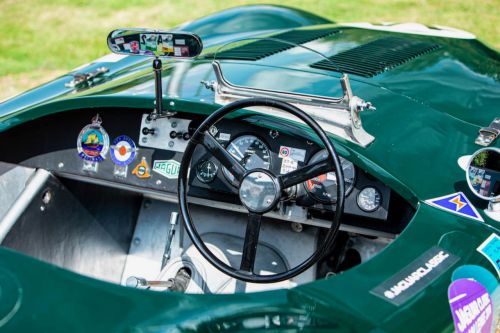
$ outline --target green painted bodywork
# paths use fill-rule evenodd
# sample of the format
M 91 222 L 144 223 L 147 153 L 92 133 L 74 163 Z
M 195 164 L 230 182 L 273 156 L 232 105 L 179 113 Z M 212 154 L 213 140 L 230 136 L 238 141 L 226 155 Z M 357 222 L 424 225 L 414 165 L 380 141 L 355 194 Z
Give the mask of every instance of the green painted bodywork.
M 441 48 L 371 78 L 349 76 L 354 94 L 374 104 L 378 110 L 362 113 L 363 127 L 377 139 L 366 148 L 332 136 L 341 154 L 384 182 L 414 206 L 417 211 L 405 231 L 389 246 L 371 260 L 334 277 L 286 290 L 249 294 L 223 295 L 187 295 L 175 293 L 158 293 L 131 289 L 84 277 L 32 259 L 4 248 L 0 248 L 0 299 L 19 299 L 20 307 L 12 318 L 4 324 L 0 304 L 0 331 L 93 332 L 129 331 L 134 332 L 198 331 L 219 330 L 226 323 L 235 323 L 273 313 L 298 315 L 296 324 L 288 329 L 328 332 L 406 331 L 425 332 L 453 331 L 453 325 L 447 298 L 447 290 L 453 269 L 463 264 L 479 264 L 496 274 L 490 263 L 475 249 L 492 233 L 500 234 L 500 223 L 490 219 L 482 211 L 487 204 L 475 198 L 467 187 L 464 172 L 457 164 L 458 157 L 471 154 L 479 148 L 474 142 L 479 130 L 500 115 L 500 55 L 478 41 L 394 33 L 354 28 L 332 23 L 310 14 L 282 7 L 258 6 L 237 9 L 190 23 L 182 29 L 201 34 L 208 52 L 229 41 L 251 36 L 265 36 L 287 28 L 315 29 L 329 26 L 341 29 L 341 33 L 307 44 L 329 56 L 375 39 L 391 35 L 437 43 Z M 49 114 L 86 108 L 123 106 L 152 109 L 154 93 L 150 59 L 128 57 L 113 63 L 94 62 L 78 71 L 87 72 L 104 65 L 111 70 L 92 87 L 78 90 L 63 86 L 72 79 L 69 74 L 0 104 L 0 131 Z M 256 62 L 223 61 L 223 69 L 228 79 L 235 84 L 288 91 L 295 91 L 327 96 L 342 96 L 338 73 L 312 69 L 309 65 L 322 59 L 310 53 L 291 57 L 287 51 Z M 387 279 L 435 244 L 460 257 L 459 262 L 399 308 L 370 293 L 371 289 Z M 213 102 L 213 92 L 202 87 L 198 82 L 215 78 L 209 59 L 190 61 L 164 61 L 165 106 L 174 101 L 173 109 L 180 112 L 209 113 L 218 108 Z M 454 215 L 429 206 L 423 201 L 462 190 L 481 212 L 484 223 Z M 247 10 L 254 25 L 241 23 Z M 210 36 L 211 26 L 226 27 Z M 5 288 L 6 280 L 18 288 Z M 231 31 L 231 19 L 237 23 Z M 492 146 L 500 147 L 498 139 Z

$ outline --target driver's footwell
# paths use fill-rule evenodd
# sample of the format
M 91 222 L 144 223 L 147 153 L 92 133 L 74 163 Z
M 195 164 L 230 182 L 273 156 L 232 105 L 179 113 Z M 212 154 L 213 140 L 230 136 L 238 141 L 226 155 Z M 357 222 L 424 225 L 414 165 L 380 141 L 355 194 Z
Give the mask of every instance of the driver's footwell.
M 145 200 L 135 230 L 132 243 L 125 267 L 122 284 L 131 276 L 140 276 L 148 280 L 173 278 L 182 267 L 187 267 L 191 273 L 191 282 L 186 292 L 193 293 L 225 293 L 244 292 L 289 287 L 314 280 L 314 267 L 290 281 L 274 284 L 249 284 L 237 281 L 218 271 L 202 257 L 180 227 L 181 220 L 176 225 L 170 253 L 170 258 L 161 272 L 161 267 L 170 224 L 168 220 L 171 212 L 177 212 L 177 205 L 151 200 Z M 316 248 L 316 228 L 306 228 L 300 233 L 294 232 L 287 222 L 265 220 L 261 231 L 255 266 L 257 273 L 266 274 L 282 272 L 301 263 Z M 243 236 L 246 226 L 246 215 L 198 206 L 194 206 L 191 211 L 198 231 L 209 248 L 219 259 L 233 267 L 238 267 L 241 261 L 241 254 L 243 247 Z
M 67 180 L 60 181 L 51 177 L 46 185 L 51 191 L 52 200 L 47 204 L 41 204 L 41 200 L 33 200 L 7 235 L 1 245 L 5 246 L 39 259 L 87 276 L 112 282 L 125 284 L 127 278 L 132 276 L 147 280 L 167 280 L 174 277 L 183 266 L 190 271 L 191 278 L 186 291 L 192 293 L 224 293 L 245 292 L 276 288 L 291 287 L 297 284 L 315 280 L 314 267 L 289 281 L 273 285 L 249 284 L 237 281 L 218 271 L 201 256 L 184 233 L 180 219 L 175 225 L 168 260 L 164 258 L 168 235 L 172 233 L 169 221 L 171 213 L 178 211 L 177 205 L 150 199 L 144 199 L 139 195 L 124 191 Z M 261 232 L 256 261 L 256 272 L 263 274 L 281 272 L 300 263 L 315 250 L 316 243 L 316 228 L 305 228 L 300 234 L 292 230 L 289 223 L 273 220 L 264 220 Z M 193 206 L 193 219 L 204 241 L 220 259 L 236 267 L 240 262 L 247 216 L 217 209 Z

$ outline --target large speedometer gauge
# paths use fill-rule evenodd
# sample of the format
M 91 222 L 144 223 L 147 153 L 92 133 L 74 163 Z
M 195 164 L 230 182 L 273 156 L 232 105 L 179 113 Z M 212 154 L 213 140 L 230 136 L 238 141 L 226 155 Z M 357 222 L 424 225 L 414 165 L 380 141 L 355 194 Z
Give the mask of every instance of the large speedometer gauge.
M 236 158 L 239 162 L 246 170 L 250 170 L 260 168 L 268 170 L 270 168 L 271 160 L 270 150 L 264 142 L 255 136 L 249 135 L 244 135 L 235 139 L 228 145 L 226 149 L 232 156 Z M 223 169 L 223 173 L 227 179 L 232 185 L 237 186 L 234 176 L 224 167 Z
M 304 185 L 308 193 L 316 200 L 323 203 L 332 203 L 336 202 L 337 196 L 337 176 L 335 172 L 329 172 L 329 173 L 318 176 L 305 182 Z M 356 172 L 353 163 L 339 156 L 344 176 L 345 190 L 346 196 L 351 192 L 355 182 Z M 328 157 L 328 153 L 325 149 L 318 152 L 310 159 L 309 164 L 319 161 Z

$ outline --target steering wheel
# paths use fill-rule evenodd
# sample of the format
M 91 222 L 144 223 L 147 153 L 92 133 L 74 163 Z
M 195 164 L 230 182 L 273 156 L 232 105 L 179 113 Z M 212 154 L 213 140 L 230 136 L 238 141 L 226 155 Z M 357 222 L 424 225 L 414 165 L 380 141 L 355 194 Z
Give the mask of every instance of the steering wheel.
M 345 187 L 341 164 L 339 158 L 333 145 L 317 122 L 302 110 L 288 103 L 277 100 L 265 98 L 250 98 L 228 104 L 217 110 L 204 120 L 202 124 L 198 127 L 188 143 L 180 167 L 178 185 L 178 196 L 181 215 L 185 224 L 186 231 L 195 246 L 208 262 L 227 275 L 243 281 L 257 283 L 268 283 L 277 282 L 289 279 L 303 272 L 321 259 L 332 245 L 339 230 L 340 221 L 344 206 Z M 268 275 L 254 274 L 254 266 L 261 223 L 262 215 L 274 209 L 280 200 L 283 190 L 297 184 L 333 170 L 337 173 L 337 198 L 334 218 L 323 242 L 310 257 L 295 267 L 283 272 Z M 274 175 L 270 170 L 258 169 L 246 170 L 209 132 L 209 128 L 214 125 L 228 114 L 237 110 L 256 106 L 276 108 L 296 116 L 311 128 L 322 142 L 330 155 L 326 158 L 283 175 Z M 236 269 L 224 263 L 211 252 L 200 237 L 193 223 L 188 206 L 187 193 L 188 171 L 195 148 L 200 144 L 233 174 L 238 184 L 239 197 L 242 204 L 249 212 L 240 267 Z

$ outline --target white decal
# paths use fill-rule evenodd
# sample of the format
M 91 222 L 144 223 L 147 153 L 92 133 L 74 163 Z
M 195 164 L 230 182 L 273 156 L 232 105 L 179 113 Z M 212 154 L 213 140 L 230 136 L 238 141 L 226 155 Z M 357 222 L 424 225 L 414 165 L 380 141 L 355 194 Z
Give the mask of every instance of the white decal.
M 294 148 L 294 147 L 281 146 L 279 152 L 279 158 L 286 158 L 288 157 L 295 160 L 296 161 L 300 162 L 304 162 L 306 153 L 307 152 L 303 149 Z
M 282 159 L 280 174 L 285 174 L 290 172 L 296 170 L 298 166 L 298 162 L 295 160 L 289 157 L 286 157 Z
M 441 251 L 433 257 L 422 266 L 417 269 L 412 273 L 405 278 L 394 285 L 384 292 L 384 296 L 391 300 L 409 288 L 422 278 L 428 274 L 436 267 L 449 257 L 450 255 Z
M 219 133 L 219 140 L 224 141 L 229 141 L 231 137 L 232 136 L 228 133 L 221 133 L 223 132 Z

